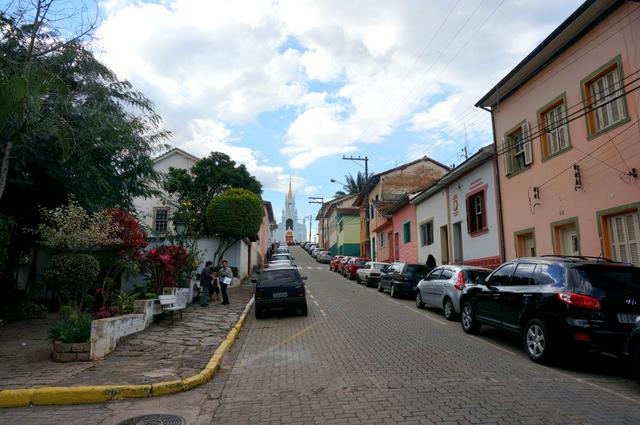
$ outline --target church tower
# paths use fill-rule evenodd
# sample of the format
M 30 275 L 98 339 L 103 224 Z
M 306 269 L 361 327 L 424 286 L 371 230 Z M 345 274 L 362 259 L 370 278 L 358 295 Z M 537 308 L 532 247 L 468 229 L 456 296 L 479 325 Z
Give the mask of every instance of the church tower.
M 287 242 L 294 241 L 301 241 L 306 240 L 306 225 L 298 222 L 297 210 L 295 206 L 295 197 L 292 188 L 292 181 L 290 176 L 290 178 L 288 191 L 285 197 L 285 204 L 282 213 L 281 221 L 278 225 L 278 240 Z

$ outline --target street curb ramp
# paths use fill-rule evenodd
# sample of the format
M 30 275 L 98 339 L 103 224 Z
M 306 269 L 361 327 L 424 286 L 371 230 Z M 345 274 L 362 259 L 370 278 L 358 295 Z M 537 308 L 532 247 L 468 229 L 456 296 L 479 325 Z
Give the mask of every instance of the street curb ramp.
M 25 407 L 33 405 L 66 405 L 100 403 L 115 400 L 120 400 L 132 398 L 146 398 L 172 394 L 189 390 L 209 381 L 219 369 L 225 353 L 230 350 L 246 320 L 248 313 L 254 302 L 253 296 L 246 306 L 238 321 L 215 351 L 206 366 L 198 374 L 179 380 L 137 385 L 110 385 L 88 386 L 54 387 L 44 387 L 0 390 L 0 408 L 15 407 Z

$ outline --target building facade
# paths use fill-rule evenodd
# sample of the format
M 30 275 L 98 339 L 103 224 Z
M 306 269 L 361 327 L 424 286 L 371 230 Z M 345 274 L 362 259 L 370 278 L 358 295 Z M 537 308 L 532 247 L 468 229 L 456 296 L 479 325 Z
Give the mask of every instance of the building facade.
M 640 56 L 634 53 L 640 36 L 640 3 L 627 1 L 601 0 L 587 1 L 564 22 L 475 105 L 490 111 L 494 127 L 494 141 L 497 152 L 506 259 L 522 256 L 549 254 L 564 255 L 601 256 L 640 265 L 640 184 L 637 171 L 640 167 L 640 132 L 638 107 L 640 100 L 636 75 L 640 69 Z

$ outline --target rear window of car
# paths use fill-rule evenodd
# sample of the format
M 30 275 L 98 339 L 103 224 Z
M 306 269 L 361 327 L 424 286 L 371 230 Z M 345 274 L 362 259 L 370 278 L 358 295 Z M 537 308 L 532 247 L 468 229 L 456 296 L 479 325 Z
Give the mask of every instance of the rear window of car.
M 577 267 L 571 269 L 571 273 L 574 290 L 579 293 L 590 294 L 597 296 L 606 294 L 612 292 L 640 292 L 640 268 L 629 266 L 603 265 L 585 265 Z
M 428 266 L 422 265 L 407 265 L 406 270 L 407 274 L 416 275 L 422 275 L 426 276 L 431 270 Z
M 355 262 L 357 266 L 364 266 L 366 263 L 367 262 L 363 260 L 359 260 Z
M 465 277 L 465 281 L 468 282 L 475 283 L 477 278 L 480 276 L 485 277 L 490 273 L 490 271 L 478 270 L 465 270 L 463 273 Z
M 274 286 L 290 284 L 296 284 L 300 282 L 299 276 L 297 270 L 275 270 L 261 273 L 259 283 L 257 283 L 261 286 Z
M 387 265 L 383 264 L 373 264 L 373 268 L 377 270 L 381 270 Z

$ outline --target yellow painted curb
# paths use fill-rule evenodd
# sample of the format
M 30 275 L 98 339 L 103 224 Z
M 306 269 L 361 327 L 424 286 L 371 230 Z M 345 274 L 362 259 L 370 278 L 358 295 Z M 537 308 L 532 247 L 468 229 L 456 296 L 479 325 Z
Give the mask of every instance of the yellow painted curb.
M 243 325 L 254 300 L 253 297 L 247 304 L 239 320 L 213 354 L 206 366 L 199 373 L 181 380 L 167 381 L 142 385 L 110 385 L 88 386 L 58 387 L 46 387 L 0 390 L 0 408 L 11 407 L 23 407 L 33 405 L 63 405 L 101 403 L 112 400 L 120 400 L 130 398 L 142 398 L 166 395 L 189 390 L 210 380 L 220 368 L 220 364 L 225 353 L 230 350 Z

